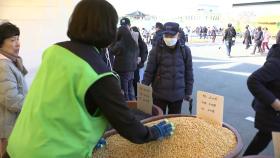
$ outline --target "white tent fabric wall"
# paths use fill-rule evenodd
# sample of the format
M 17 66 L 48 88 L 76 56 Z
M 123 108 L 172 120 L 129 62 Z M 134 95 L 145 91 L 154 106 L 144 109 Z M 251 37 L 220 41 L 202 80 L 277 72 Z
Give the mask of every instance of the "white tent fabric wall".
M 68 20 L 74 7 L 78 0 L 30 0 L 26 1 L 18 0 L 0 0 L 0 19 L 4 19 L 9 21 L 13 23 L 19 27 L 21 32 L 20 38 L 21 44 L 20 54 L 23 58 L 25 64 L 30 73 L 26 77 L 28 84 L 30 84 L 36 72 L 41 61 L 41 57 L 43 50 L 52 44 L 64 40 L 68 40 L 66 34 L 67 30 Z

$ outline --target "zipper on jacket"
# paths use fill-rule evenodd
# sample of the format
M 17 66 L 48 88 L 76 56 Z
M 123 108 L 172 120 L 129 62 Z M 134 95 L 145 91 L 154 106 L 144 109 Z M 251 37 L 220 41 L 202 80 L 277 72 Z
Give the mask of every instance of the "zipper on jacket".
M 178 50 L 177 52 L 177 48 L 176 48 L 174 53 L 172 53 L 173 57 L 172 55 L 172 64 L 173 68 L 172 81 L 173 79 L 172 86 L 172 90 L 175 90 L 176 74 L 176 67 L 175 63 L 176 65 L 175 59 L 176 61 L 176 57 Z

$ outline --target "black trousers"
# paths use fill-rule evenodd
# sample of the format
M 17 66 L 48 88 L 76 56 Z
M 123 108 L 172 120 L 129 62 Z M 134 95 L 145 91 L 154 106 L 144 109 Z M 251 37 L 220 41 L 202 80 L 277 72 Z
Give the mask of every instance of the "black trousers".
M 154 98 L 153 101 L 154 105 L 156 105 L 161 108 L 164 114 L 166 114 L 166 110 L 168 106 L 168 114 L 179 114 L 181 113 L 181 109 L 183 100 L 176 101 L 174 102 L 170 102 L 162 99 Z
M 253 51 L 251 54 L 255 54 L 257 47 L 258 49 L 258 53 L 262 52 L 261 43 L 255 43 Z
M 139 68 L 137 68 L 134 72 L 134 78 L 133 82 L 134 90 L 135 94 L 134 92 L 136 99 L 137 97 L 137 83 L 141 81 L 140 80 Z
M 261 131 L 259 130 L 253 139 L 244 153 L 243 156 L 250 155 L 257 155 L 265 149 L 268 145 L 272 139 L 272 132 Z
M 246 46 L 245 49 L 248 49 L 250 47 L 250 43 L 249 42 L 245 42 Z

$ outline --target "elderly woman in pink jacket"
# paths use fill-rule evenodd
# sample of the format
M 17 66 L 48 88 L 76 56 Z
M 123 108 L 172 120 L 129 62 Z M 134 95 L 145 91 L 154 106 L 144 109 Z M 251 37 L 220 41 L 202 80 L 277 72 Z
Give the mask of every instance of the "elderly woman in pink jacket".
M 8 142 L 8 138 L 11 133 L 17 118 L 21 110 L 25 96 L 27 92 L 27 87 L 24 76 L 28 73 L 22 63 L 22 59 L 18 55 L 20 46 L 19 39 L 20 30 L 14 25 L 8 22 L 7 22 L 0 25 L 0 158 L 5 157 L 4 155 L 6 151 L 6 147 Z

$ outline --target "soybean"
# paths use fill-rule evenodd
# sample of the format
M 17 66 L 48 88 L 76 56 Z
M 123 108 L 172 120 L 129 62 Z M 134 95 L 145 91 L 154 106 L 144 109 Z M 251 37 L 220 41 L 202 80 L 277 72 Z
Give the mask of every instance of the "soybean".
M 134 144 L 123 138 L 118 134 L 110 136 L 106 139 L 107 143 L 105 147 L 94 152 L 93 157 L 100 158 L 166 158 L 220 158 L 225 157 L 228 153 L 234 149 L 237 144 L 237 140 L 235 134 L 228 129 L 205 121 L 201 119 L 192 117 L 176 117 L 167 119 L 171 122 L 173 122 L 176 128 L 173 135 L 171 137 L 158 141 L 154 141 L 144 144 Z M 162 120 L 160 120 L 146 124 L 146 125 L 151 126 L 157 123 Z

